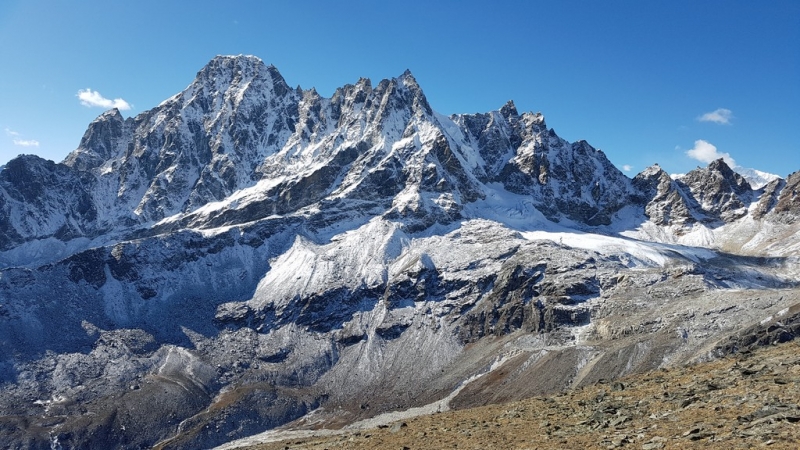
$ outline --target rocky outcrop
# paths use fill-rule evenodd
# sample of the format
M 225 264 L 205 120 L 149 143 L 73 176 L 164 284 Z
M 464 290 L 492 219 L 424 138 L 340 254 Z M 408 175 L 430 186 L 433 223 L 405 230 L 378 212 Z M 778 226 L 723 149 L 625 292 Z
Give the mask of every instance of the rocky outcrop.
M 657 165 L 651 166 L 634 178 L 633 185 L 637 191 L 636 200 L 639 204 L 644 204 L 645 214 L 651 222 L 661 226 L 677 225 L 684 227 L 697 223 L 714 228 L 727 223 L 732 223 L 750 214 L 757 220 L 765 218 L 772 212 L 771 218 L 780 212 L 777 198 L 782 195 L 786 198 L 790 190 L 786 190 L 786 182 L 781 179 L 774 180 L 758 190 L 753 190 L 745 179 L 729 167 L 723 160 L 719 159 L 711 163 L 708 167 L 696 169 L 674 180 Z M 749 208 L 755 202 L 755 208 Z
M 743 177 L 732 170 L 721 158 L 709 164 L 708 168 L 700 168 L 692 171 L 679 179 L 678 183 L 683 187 L 685 192 L 692 198 L 705 217 L 706 221 L 720 220 L 724 222 L 731 222 L 742 217 L 747 214 L 746 206 L 751 202 L 753 193 L 751 187 Z
M 687 198 L 679 184 L 675 181 L 657 164 L 644 170 L 633 179 L 633 184 L 641 194 L 637 200 L 645 205 L 645 214 L 649 220 L 658 225 L 688 225 L 694 223 L 697 219 L 690 208 L 691 200 Z
M 796 220 L 797 213 L 800 213 L 800 172 L 793 172 L 787 179 L 784 186 L 780 191 L 774 210 L 777 214 L 786 220 L 792 221 Z
M 757 219 L 762 219 L 770 212 L 774 210 L 778 201 L 778 197 L 782 192 L 786 185 L 786 181 L 782 179 L 777 179 L 768 183 L 761 189 L 762 193 L 759 198 L 756 207 L 753 212 L 753 217 Z
M 602 151 L 596 150 L 584 141 L 569 143 L 558 137 L 552 129 L 548 129 L 541 114 L 526 113 L 519 116 L 513 103 L 509 102 L 497 112 L 453 117 L 469 142 L 477 144 L 482 158 L 486 163 L 476 170 L 476 174 L 482 181 L 501 183 L 509 192 L 532 196 L 536 207 L 550 219 L 556 221 L 566 218 L 587 225 L 608 225 L 614 213 L 629 203 L 633 193 L 629 181 L 605 156 Z
M 74 171 L 67 166 L 54 163 L 32 155 L 25 155 L 14 159 L 8 163 L 0 173 L 0 251 L 11 249 L 20 244 L 32 239 L 56 238 L 63 241 L 85 236 L 94 236 L 101 231 L 96 224 L 98 217 L 98 212 L 91 195 L 92 179 Z

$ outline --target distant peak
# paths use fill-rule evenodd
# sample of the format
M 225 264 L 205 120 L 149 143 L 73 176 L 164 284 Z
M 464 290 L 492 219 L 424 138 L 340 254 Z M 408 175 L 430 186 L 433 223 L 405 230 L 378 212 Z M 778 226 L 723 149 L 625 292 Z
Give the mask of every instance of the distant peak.
M 419 89 L 420 87 L 417 81 L 409 69 L 406 69 L 400 76 L 398 79 L 406 86 L 410 87 L 414 87 Z
M 124 122 L 124 118 L 118 108 L 113 108 L 103 112 L 99 115 L 93 120 L 92 124 L 98 124 L 100 125 L 117 122 Z
M 258 57 L 250 55 L 217 55 L 198 72 L 198 78 L 231 77 L 235 72 L 240 72 L 243 74 L 252 76 L 265 70 L 273 74 L 278 72 L 276 68 L 272 65 L 266 66 L 264 62 Z
M 663 173 L 666 174 L 666 172 L 662 169 L 658 163 L 655 163 L 650 166 L 644 169 L 640 174 L 641 176 L 650 177 L 659 175 Z
M 371 89 L 372 85 L 371 79 L 370 78 L 360 77 L 355 86 L 363 89 L 363 88 L 367 88 Z
M 246 55 L 240 54 L 238 55 L 218 55 L 213 58 L 209 63 L 220 62 L 225 62 L 229 61 L 240 62 L 247 62 L 253 64 L 264 64 L 262 60 L 258 57 L 253 55 Z
M 513 100 L 508 100 L 505 104 L 500 110 L 501 115 L 507 118 L 512 117 L 518 117 L 518 112 L 514 103 Z
M 406 69 L 401 76 L 390 81 L 390 83 L 402 85 L 412 96 L 412 104 L 415 109 L 419 111 L 423 111 L 427 114 L 432 114 L 433 112 L 423 92 L 421 87 L 409 69 Z
M 117 108 L 113 108 L 104 112 L 98 116 L 96 120 L 102 120 L 117 119 L 122 120 L 122 115 L 119 109 Z
M 540 130 L 546 130 L 547 127 L 544 118 L 543 114 L 540 112 L 535 113 L 531 112 L 524 112 L 520 117 L 523 122 L 527 126 L 531 126 L 536 128 Z
M 313 87 L 307 90 L 303 90 L 299 87 L 295 90 L 301 97 L 304 101 L 309 101 L 313 102 L 317 101 L 322 97 L 318 92 L 315 87 Z
M 725 162 L 723 158 L 718 159 L 713 161 L 709 164 L 708 169 L 712 171 L 718 172 L 724 177 L 732 181 L 736 184 L 741 184 L 746 182 L 742 176 L 734 171 L 732 167 Z
M 719 158 L 709 163 L 708 167 L 710 170 L 721 171 L 729 171 L 731 170 L 729 165 L 725 162 L 723 158 Z
M 775 180 L 782 178 L 778 175 L 769 173 L 750 168 L 746 168 L 738 166 L 733 169 L 739 174 L 746 179 L 753 189 L 759 189 L 765 186 Z
M 250 82 L 255 81 L 273 86 L 273 88 L 278 95 L 284 95 L 292 90 L 278 70 L 274 65 L 266 65 L 259 57 L 248 55 L 220 55 L 215 57 L 197 73 L 194 85 L 210 88 L 211 92 L 227 90 L 230 86 L 234 85 L 238 87 L 247 86 Z
M 712 180 L 710 179 L 724 180 L 733 190 L 736 194 L 742 194 L 748 191 L 752 190 L 752 188 L 746 179 L 736 172 L 721 158 L 713 161 L 705 168 L 698 168 L 688 173 L 686 177 L 691 180 Z

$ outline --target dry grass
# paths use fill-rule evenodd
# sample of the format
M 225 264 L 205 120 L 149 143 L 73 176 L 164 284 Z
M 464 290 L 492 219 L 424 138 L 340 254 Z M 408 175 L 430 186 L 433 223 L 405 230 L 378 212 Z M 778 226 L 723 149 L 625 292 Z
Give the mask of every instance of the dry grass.
M 719 448 L 732 449 L 762 447 L 800 449 L 800 344 L 792 342 L 697 365 L 630 376 L 615 382 L 601 383 L 569 392 L 510 403 L 453 411 L 410 419 L 381 428 L 344 432 L 328 436 L 319 436 L 258 445 L 250 448 L 259 450 L 278 449 L 537 449 L 616 448 L 652 449 Z

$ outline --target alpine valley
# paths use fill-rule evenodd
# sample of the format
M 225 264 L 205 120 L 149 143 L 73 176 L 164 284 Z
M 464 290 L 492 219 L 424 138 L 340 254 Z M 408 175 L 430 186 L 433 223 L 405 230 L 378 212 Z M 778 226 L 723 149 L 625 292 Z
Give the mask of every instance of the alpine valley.
M 152 109 L 125 120 L 117 110 L 106 111 L 90 124 L 79 146 L 59 164 L 33 156 L 19 156 L 0 170 L 0 447 L 16 449 L 85 448 L 209 448 L 280 427 L 284 430 L 355 427 L 403 412 L 408 415 L 516 400 L 644 371 L 713 359 L 745 348 L 793 339 L 800 329 L 800 171 L 757 188 L 720 160 L 674 179 L 656 164 L 630 179 L 589 143 L 562 140 L 539 113 L 519 113 L 511 102 L 490 113 L 443 116 L 434 111 L 410 71 L 375 84 L 366 78 L 337 89 L 331 98 L 288 85 L 276 69 L 251 56 L 215 57 L 186 89 Z

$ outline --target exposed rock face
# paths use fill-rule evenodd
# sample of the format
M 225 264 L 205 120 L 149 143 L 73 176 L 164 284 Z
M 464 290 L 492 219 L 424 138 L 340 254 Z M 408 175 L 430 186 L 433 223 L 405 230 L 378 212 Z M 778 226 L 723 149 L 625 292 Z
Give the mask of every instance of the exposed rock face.
M 478 167 L 475 174 L 481 181 L 501 183 L 508 191 L 518 194 L 533 196 L 537 208 L 549 218 L 556 221 L 563 217 L 590 225 L 609 224 L 614 213 L 630 202 L 631 195 L 630 180 L 608 161 L 604 154 L 584 141 L 570 144 L 557 136 L 552 129 L 548 130 L 541 114 L 526 113 L 520 116 L 513 104 L 510 102 L 498 111 L 486 114 L 455 116 L 455 120 L 461 127 L 469 142 L 476 146 L 486 164 Z
M 783 212 L 775 208 L 778 201 L 778 197 L 783 191 L 786 185 L 786 181 L 782 179 L 776 179 L 766 185 L 762 189 L 763 193 L 760 197 L 753 213 L 754 218 L 760 219 L 767 215 L 770 211 L 774 210 L 778 213 Z M 789 191 L 787 191 L 786 195 L 788 198 Z
M 688 189 L 688 193 L 705 216 L 705 220 L 721 220 L 725 222 L 730 222 L 740 218 L 747 214 L 746 205 L 750 203 L 752 192 L 750 186 L 744 178 L 732 170 L 721 158 L 709 164 L 707 168 L 693 170 L 680 179 L 679 183 Z
M 458 389 L 484 396 L 498 387 L 490 376 L 471 384 L 480 374 L 502 367 L 506 389 L 494 399 L 505 400 L 711 355 L 714 344 L 799 302 L 793 290 L 797 278 L 797 173 L 755 191 L 720 160 L 674 181 L 656 165 L 630 180 L 586 142 L 568 143 L 546 127 L 542 114 L 519 113 L 511 102 L 488 114 L 443 116 L 434 112 L 410 71 L 376 85 L 364 78 L 324 99 L 314 90 L 291 89 L 275 68 L 253 57 L 215 57 L 184 91 L 132 119 L 110 110 L 91 123 L 78 148 L 60 164 L 25 155 L 10 162 L 0 175 L 0 442 L 13 447 L 142 447 L 205 448 L 298 419 L 339 425 L 388 411 L 440 402 L 463 402 Z
M 729 223 L 748 215 L 748 207 L 758 195 L 743 177 L 731 169 L 722 159 L 718 159 L 705 168 L 698 168 L 679 178 L 675 181 L 657 165 L 650 167 L 635 177 L 633 183 L 640 193 L 641 198 L 646 202 L 645 213 L 650 220 L 658 225 L 690 225 L 697 222 L 709 224 Z M 767 198 L 771 196 L 781 180 L 776 180 L 764 189 L 764 198 L 756 215 L 762 217 L 775 207 Z
M 777 199 L 777 203 L 774 208 L 775 212 L 784 217 L 788 216 L 788 220 L 794 220 L 800 209 L 800 172 L 793 172 L 787 179 Z M 776 183 L 774 192 L 780 184 Z
M 94 231 L 94 223 L 97 219 L 98 211 L 86 186 L 92 183 L 81 173 L 73 171 L 65 166 L 33 156 L 25 155 L 10 161 L 0 173 L 0 248 L 9 249 L 27 240 L 39 238 L 53 237 L 62 240 L 68 240 L 86 235 Z
M 107 161 L 113 159 L 126 149 L 118 147 L 125 144 L 126 137 L 130 137 L 130 125 L 132 121 L 125 121 L 118 109 L 114 108 L 100 115 L 89 127 L 84 135 L 78 148 L 67 156 L 63 164 L 81 171 L 89 171 L 102 165 Z
M 658 225 L 686 225 L 694 223 L 697 219 L 690 208 L 691 201 L 678 183 L 656 164 L 644 170 L 633 179 L 633 184 L 641 193 L 641 198 L 645 203 L 645 214 L 649 220 Z

